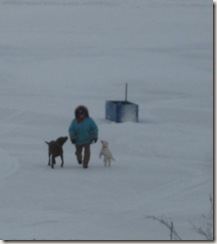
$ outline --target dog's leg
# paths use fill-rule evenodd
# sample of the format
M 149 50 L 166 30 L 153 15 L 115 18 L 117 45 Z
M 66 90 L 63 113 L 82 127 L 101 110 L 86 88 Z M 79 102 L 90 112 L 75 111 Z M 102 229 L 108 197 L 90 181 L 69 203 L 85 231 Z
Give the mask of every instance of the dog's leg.
M 110 168 L 111 164 L 111 159 L 109 157 L 108 161 L 108 165 Z
M 55 163 L 55 158 L 52 154 L 52 159 L 51 168 L 54 168 L 54 166 L 56 162 Z
M 50 164 L 50 156 L 48 156 L 48 167 Z
M 60 155 L 62 162 L 61 167 L 63 167 L 64 163 L 64 159 L 63 155 Z
M 50 157 L 51 155 L 49 145 L 50 147 L 50 143 L 46 141 L 45 142 L 48 146 L 48 165 L 50 165 Z
M 107 164 L 107 160 L 105 156 L 104 158 L 104 164 L 105 168 Z
M 48 153 L 48 167 L 50 165 L 50 161 L 51 157 L 50 153 Z

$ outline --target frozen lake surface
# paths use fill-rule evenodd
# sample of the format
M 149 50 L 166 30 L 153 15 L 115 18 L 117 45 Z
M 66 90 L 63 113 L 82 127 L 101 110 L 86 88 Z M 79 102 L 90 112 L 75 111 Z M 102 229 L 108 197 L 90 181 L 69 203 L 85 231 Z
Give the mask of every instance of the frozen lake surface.
M 1 195 L 0 210 L 0 239 L 5 240 L 169 240 L 170 236 L 169 230 L 158 222 L 147 218 L 147 216 L 164 217 L 173 222 L 178 233 L 183 240 L 204 240 L 204 237 L 194 231 L 192 224 L 199 228 L 207 224 L 203 216 L 208 214 L 210 210 L 209 198 L 213 191 L 213 25 L 213 10 L 212 1 L 196 0 L 60 0 L 0 0 L 0 27 L 1 31 L 0 46 L 0 167 L 0 191 Z M 116 160 L 110 168 L 105 168 L 99 156 L 101 146 L 99 141 L 91 146 L 91 157 L 90 166 L 87 171 L 77 164 L 73 146 L 69 141 L 64 145 L 65 167 L 60 169 L 60 158 L 54 170 L 47 166 L 47 146 L 44 142 L 66 135 L 76 107 L 81 104 L 86 105 L 99 128 L 99 138 L 109 141 L 111 149 Z M 128 100 L 139 105 L 139 123 L 115 123 L 105 120 L 105 100 L 124 100 L 124 87 L 127 82 L 129 87 Z

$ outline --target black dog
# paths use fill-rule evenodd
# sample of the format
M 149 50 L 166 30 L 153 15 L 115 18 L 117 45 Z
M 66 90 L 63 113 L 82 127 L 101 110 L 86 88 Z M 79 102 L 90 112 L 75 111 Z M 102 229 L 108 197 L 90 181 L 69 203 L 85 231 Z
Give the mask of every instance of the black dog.
M 64 164 L 63 153 L 63 144 L 67 141 L 68 137 L 59 137 L 56 141 L 44 142 L 48 144 L 48 156 L 49 160 L 48 161 L 48 165 L 50 165 L 50 160 L 52 157 L 51 164 L 51 168 L 54 168 L 54 165 L 56 162 L 55 158 L 59 156 L 61 157 L 62 162 L 61 166 L 62 168 Z

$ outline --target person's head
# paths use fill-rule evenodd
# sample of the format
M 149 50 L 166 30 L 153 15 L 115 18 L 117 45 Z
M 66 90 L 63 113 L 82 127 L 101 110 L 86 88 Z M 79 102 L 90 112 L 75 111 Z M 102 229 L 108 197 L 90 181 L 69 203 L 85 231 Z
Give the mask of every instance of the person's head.
M 78 106 L 75 110 L 75 116 L 77 119 L 80 118 L 84 118 L 89 117 L 89 113 L 87 108 L 85 106 L 82 105 Z

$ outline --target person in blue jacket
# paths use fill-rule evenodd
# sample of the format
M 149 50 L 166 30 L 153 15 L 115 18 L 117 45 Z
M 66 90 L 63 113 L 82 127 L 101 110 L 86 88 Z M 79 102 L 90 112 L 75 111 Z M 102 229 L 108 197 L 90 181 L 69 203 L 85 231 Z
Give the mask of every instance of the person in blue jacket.
M 75 109 L 75 117 L 72 121 L 70 126 L 68 130 L 70 138 L 72 144 L 75 144 L 76 151 L 75 153 L 79 164 L 83 164 L 83 168 L 88 168 L 88 164 L 90 159 L 91 152 L 90 151 L 90 144 L 95 143 L 97 142 L 98 138 L 98 128 L 95 122 L 89 115 L 88 109 L 85 106 L 81 105 Z M 82 154 L 84 148 L 84 157 Z

